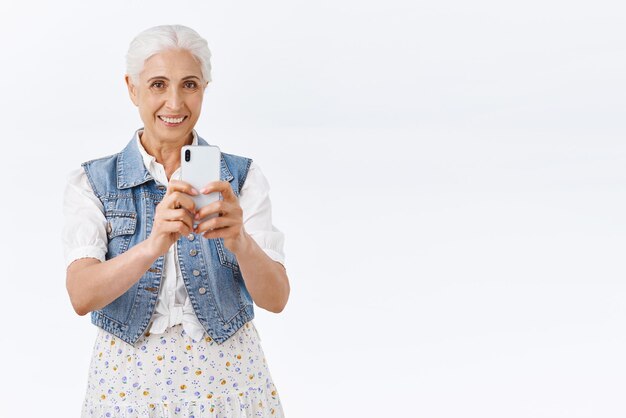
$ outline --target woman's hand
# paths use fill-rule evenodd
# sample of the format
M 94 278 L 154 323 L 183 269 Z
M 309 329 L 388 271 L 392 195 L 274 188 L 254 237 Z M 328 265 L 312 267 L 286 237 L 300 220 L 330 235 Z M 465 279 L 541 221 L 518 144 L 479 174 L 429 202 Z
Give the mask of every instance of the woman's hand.
M 214 192 L 220 192 L 224 199 L 214 202 L 198 210 L 196 217 L 196 222 L 212 214 L 218 214 L 219 216 L 199 223 L 194 232 L 201 233 L 206 239 L 223 238 L 225 246 L 235 254 L 246 287 L 256 305 L 271 312 L 281 312 L 286 305 L 290 291 L 288 278 L 284 266 L 280 263 L 272 260 L 245 230 L 243 223 L 243 211 L 229 183 L 225 181 L 216 181 L 209 184 L 199 192 L 207 194 Z
M 196 222 L 216 212 L 218 216 L 198 224 L 193 232 L 201 234 L 208 239 L 223 238 L 225 246 L 231 251 L 236 253 L 238 248 L 245 242 L 247 235 L 243 227 L 243 211 L 239 204 L 238 200 L 231 187 L 230 183 L 226 181 L 215 181 L 208 184 L 205 188 L 200 191 L 203 194 L 208 194 L 214 192 L 220 192 L 223 198 L 204 207 L 197 211 L 195 218 Z
M 147 240 L 150 242 L 150 247 L 158 257 L 167 252 L 173 243 L 177 241 L 181 235 L 187 235 L 193 231 L 193 224 L 195 209 L 195 204 L 190 195 L 197 195 L 198 191 L 193 188 L 190 184 L 183 181 L 171 179 L 168 185 L 167 191 L 162 201 L 157 205 L 151 232 Z

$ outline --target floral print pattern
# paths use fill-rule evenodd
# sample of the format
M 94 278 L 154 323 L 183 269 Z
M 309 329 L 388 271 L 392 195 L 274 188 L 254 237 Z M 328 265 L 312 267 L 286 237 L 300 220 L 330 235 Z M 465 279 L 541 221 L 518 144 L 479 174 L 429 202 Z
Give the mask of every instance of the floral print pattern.
M 277 390 L 272 380 L 254 323 L 249 321 L 220 346 L 205 334 L 203 339 L 196 341 L 186 334 L 181 323 L 170 327 L 162 334 L 145 334 L 132 346 L 100 328 L 94 345 L 90 367 L 86 394 L 82 409 L 82 417 L 143 417 L 160 418 L 165 417 L 198 418 L 202 417 L 223 418 L 285 417 Z

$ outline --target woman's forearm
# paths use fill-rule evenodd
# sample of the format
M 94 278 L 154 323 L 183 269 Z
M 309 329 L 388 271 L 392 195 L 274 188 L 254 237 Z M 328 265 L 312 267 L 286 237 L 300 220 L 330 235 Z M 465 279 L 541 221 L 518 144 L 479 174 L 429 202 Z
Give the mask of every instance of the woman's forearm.
M 80 315 L 84 315 L 92 311 L 100 309 L 112 302 L 124 293 L 138 281 L 158 257 L 151 248 L 149 241 L 143 241 L 122 254 L 104 262 L 91 258 L 80 259 L 73 262 L 67 269 L 66 285 L 74 309 Z
M 137 282 L 150 267 L 158 256 L 158 251 L 153 248 L 148 240 L 140 243 L 123 253 L 105 262 L 90 258 L 76 260 L 68 267 L 66 285 L 73 307 L 80 316 L 102 308 L 118 298 Z M 257 306 L 277 314 L 283 310 L 289 297 L 290 289 L 287 274 L 282 264 L 271 259 L 248 234 L 244 233 L 245 237 L 238 246 L 235 253 L 246 287 Z
M 285 268 L 282 264 L 271 259 L 259 246 L 250 235 L 244 232 L 245 237 L 234 252 L 246 286 L 252 298 L 257 305 L 262 308 L 275 313 L 281 312 L 284 308 L 287 302 L 290 291 L 289 283 Z

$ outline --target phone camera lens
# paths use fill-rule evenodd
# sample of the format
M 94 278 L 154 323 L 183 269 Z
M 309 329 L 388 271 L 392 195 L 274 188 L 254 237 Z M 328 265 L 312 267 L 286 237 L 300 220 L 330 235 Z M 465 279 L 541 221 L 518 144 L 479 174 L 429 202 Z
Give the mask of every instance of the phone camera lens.
M 190 161 L 190 154 L 191 154 L 190 150 L 186 150 L 185 153 L 185 161 L 188 162 Z

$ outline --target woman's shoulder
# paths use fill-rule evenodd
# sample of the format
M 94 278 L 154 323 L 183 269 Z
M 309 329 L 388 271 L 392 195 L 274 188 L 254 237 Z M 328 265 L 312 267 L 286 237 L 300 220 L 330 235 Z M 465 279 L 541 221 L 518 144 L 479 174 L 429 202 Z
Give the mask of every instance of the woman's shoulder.
M 240 155 L 223 152 L 220 152 L 229 168 L 232 166 L 244 166 L 249 169 L 250 165 L 253 161 L 252 158 Z
M 81 167 L 95 167 L 100 168 L 107 167 L 111 165 L 116 165 L 120 154 L 120 152 L 108 155 L 92 159 L 85 161 L 81 164 Z
M 81 166 L 72 170 L 67 174 L 64 198 L 66 206 L 70 204 L 77 205 L 86 198 L 89 200 L 96 201 L 98 200 L 89 181 L 85 171 Z
M 73 187 L 78 188 L 83 188 L 82 186 L 87 183 L 86 175 L 82 167 L 72 169 L 67 175 L 66 178 L 66 184 L 67 188 Z
M 78 167 L 70 170 L 66 176 L 66 189 L 65 194 L 67 199 L 67 195 L 87 196 L 98 195 L 95 191 L 91 178 L 95 172 L 102 173 L 113 173 L 110 175 L 115 175 L 116 171 L 116 165 L 118 153 L 88 160 L 84 162 Z
M 225 163 L 226 167 L 222 167 L 222 172 L 226 180 L 231 181 L 236 178 L 236 182 L 232 183 L 236 194 L 240 194 L 242 187 L 245 183 L 249 173 L 252 162 L 251 158 L 233 154 L 221 152 L 223 163 Z

